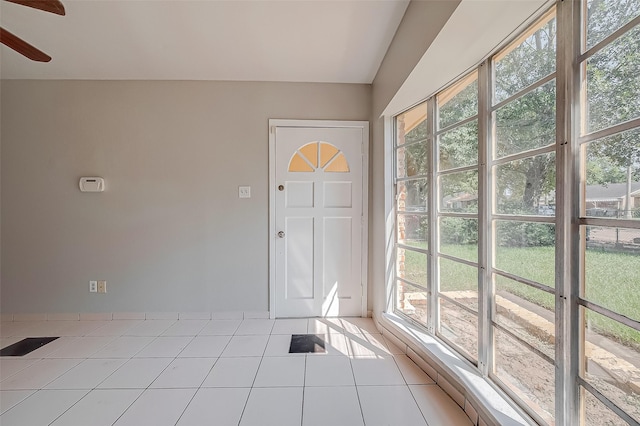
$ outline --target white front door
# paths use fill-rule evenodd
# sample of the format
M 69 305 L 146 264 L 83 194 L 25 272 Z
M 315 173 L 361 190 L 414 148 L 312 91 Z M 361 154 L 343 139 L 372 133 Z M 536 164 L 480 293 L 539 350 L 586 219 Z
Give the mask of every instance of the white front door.
M 271 131 L 275 133 L 272 150 L 275 158 L 272 193 L 272 248 L 275 252 L 271 266 L 275 270 L 275 317 L 346 316 L 361 316 L 363 312 L 362 266 L 363 262 L 362 244 L 363 230 L 363 149 L 367 132 L 361 122 L 359 127 L 306 127 L 274 126 Z

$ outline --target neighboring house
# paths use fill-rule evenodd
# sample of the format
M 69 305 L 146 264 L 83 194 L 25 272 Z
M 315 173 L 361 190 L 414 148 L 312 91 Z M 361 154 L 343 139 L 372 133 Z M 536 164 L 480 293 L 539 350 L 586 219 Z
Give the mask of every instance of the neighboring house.
M 586 205 L 587 213 L 592 216 L 618 216 L 626 207 L 627 183 L 615 183 L 617 184 L 599 185 L 590 185 L 586 186 Z M 629 206 L 632 210 L 636 208 L 640 208 L 640 182 L 633 182 L 631 185 L 631 202 Z
M 474 205 L 478 205 L 478 195 L 464 192 L 455 194 L 454 196 L 447 196 L 443 198 L 442 203 L 444 208 L 448 210 L 462 210 Z

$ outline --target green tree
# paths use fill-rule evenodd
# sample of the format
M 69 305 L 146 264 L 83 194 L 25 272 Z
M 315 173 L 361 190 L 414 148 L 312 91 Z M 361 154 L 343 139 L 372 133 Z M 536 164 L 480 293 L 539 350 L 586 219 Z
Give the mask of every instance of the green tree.
M 610 183 L 623 183 L 626 181 L 627 175 L 625 170 L 606 156 L 600 156 L 589 151 L 587 152 L 586 177 L 586 185 L 606 185 Z
M 553 144 L 555 140 L 556 91 L 554 78 L 547 83 L 499 108 L 495 113 L 496 131 L 496 154 L 498 158 Z M 495 75 L 494 97 L 496 102 L 504 101 L 539 80 L 555 72 L 556 64 L 556 21 L 553 17 L 527 38 L 522 43 L 494 61 Z M 498 210 L 503 213 L 537 213 L 537 207 L 545 196 L 550 203 L 555 185 L 555 155 L 541 155 L 507 163 L 498 167 L 497 176 L 497 186 Z
M 592 56 L 587 61 L 586 71 L 587 131 L 597 131 L 640 117 L 640 26 L 637 25 Z M 630 199 L 631 180 L 640 180 L 640 131 L 636 129 L 608 137 L 590 144 L 588 150 L 587 165 L 588 171 L 609 171 L 588 179 L 594 181 L 612 179 L 602 183 L 627 182 L 627 204 Z M 592 0 L 588 2 L 586 35 L 585 46 L 590 48 L 596 45 L 612 33 L 640 14 L 640 0 L 620 0 L 614 1 Z M 629 219 L 631 216 L 631 209 L 628 203 L 624 208 Z M 588 163 L 601 165 L 600 169 Z

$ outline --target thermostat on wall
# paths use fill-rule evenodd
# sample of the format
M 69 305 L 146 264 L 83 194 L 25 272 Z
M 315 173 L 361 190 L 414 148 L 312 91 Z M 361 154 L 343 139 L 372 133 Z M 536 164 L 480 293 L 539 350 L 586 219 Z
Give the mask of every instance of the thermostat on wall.
M 80 177 L 79 185 L 81 192 L 103 192 L 105 188 L 104 178 L 99 177 Z

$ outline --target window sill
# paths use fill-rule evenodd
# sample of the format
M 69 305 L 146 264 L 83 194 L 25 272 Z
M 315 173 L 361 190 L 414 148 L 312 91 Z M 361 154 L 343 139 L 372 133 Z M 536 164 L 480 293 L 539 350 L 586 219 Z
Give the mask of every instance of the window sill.
M 382 313 L 381 317 L 373 317 L 379 330 L 401 349 L 436 381 L 439 386 L 459 405 L 463 408 L 473 423 L 481 425 L 532 425 L 537 424 L 503 394 L 497 387 L 481 376 L 475 367 L 448 348 L 434 337 L 424 332 L 397 315 L 390 313 Z

